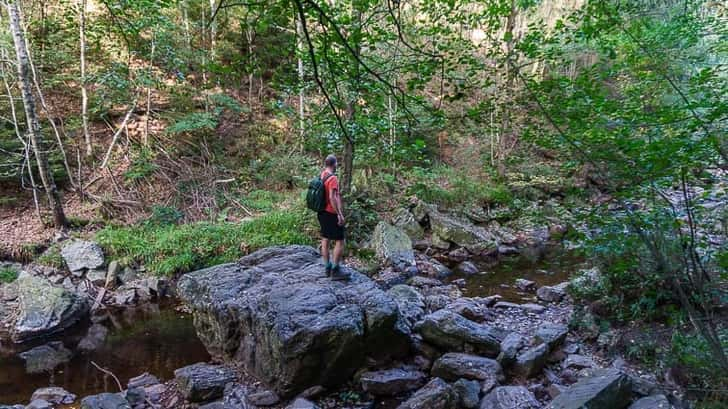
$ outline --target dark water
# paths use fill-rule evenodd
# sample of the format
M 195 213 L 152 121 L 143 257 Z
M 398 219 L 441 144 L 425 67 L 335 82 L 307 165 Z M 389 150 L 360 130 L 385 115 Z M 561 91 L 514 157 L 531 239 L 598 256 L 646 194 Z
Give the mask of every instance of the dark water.
M 106 376 L 92 365 L 91 361 L 113 372 L 125 387 L 129 378 L 148 372 L 163 380 L 171 379 L 175 369 L 192 363 L 209 360 L 208 354 L 196 336 L 190 315 L 179 313 L 170 305 L 151 304 L 142 308 L 109 315 L 101 324 L 108 329 L 108 334 L 98 349 L 91 352 L 82 352 L 77 347 L 88 331 L 87 325 L 55 337 L 19 347 L 15 345 L 0 345 L 0 403 L 28 403 L 33 392 L 40 387 L 59 386 L 81 397 L 102 392 L 119 392 L 113 377 Z M 57 365 L 54 369 L 32 374 L 27 373 L 26 362 L 18 355 L 32 348 L 53 341 L 60 341 L 71 353 L 70 361 Z
M 450 280 L 465 278 L 466 284 L 462 291 L 465 296 L 472 297 L 498 295 L 502 296 L 504 301 L 515 302 L 534 301 L 536 292 L 524 292 L 515 287 L 515 280 L 521 278 L 536 282 L 536 287 L 547 285 L 555 285 L 569 280 L 571 274 L 578 271 L 585 266 L 583 258 L 575 253 L 566 251 L 562 248 L 556 248 L 529 255 L 523 255 L 503 257 L 492 263 L 476 263 L 481 273 L 467 276 L 455 274 Z

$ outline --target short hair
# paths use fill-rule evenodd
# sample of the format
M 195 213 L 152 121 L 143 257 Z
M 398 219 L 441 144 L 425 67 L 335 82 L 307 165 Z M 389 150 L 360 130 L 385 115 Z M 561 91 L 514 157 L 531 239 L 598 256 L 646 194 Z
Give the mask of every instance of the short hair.
M 337 158 L 332 154 L 331 154 L 327 156 L 324 162 L 325 166 L 333 166 L 337 164 Z

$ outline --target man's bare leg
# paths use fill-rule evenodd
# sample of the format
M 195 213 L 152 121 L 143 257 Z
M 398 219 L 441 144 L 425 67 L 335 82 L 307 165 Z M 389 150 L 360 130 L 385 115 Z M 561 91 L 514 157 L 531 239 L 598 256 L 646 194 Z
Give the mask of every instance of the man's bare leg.
M 325 266 L 328 265 L 330 259 L 329 258 L 329 240 L 325 238 L 322 238 L 321 243 L 321 252 L 323 261 Z
M 341 262 L 344 249 L 344 240 L 336 240 L 335 243 L 333 254 L 333 264 L 337 266 L 340 265 Z

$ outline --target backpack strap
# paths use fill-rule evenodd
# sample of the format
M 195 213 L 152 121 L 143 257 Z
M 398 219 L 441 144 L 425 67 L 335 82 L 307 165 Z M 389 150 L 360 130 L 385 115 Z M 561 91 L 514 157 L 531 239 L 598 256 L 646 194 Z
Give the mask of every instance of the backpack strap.
M 334 176 L 334 174 L 330 172 L 329 173 L 327 176 L 323 178 L 322 182 L 325 184 L 328 179 L 333 176 Z

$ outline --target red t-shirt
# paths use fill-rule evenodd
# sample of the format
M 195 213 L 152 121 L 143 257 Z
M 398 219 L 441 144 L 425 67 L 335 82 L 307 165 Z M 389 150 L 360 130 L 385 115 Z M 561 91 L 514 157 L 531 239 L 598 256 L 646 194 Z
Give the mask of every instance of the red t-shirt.
M 324 180 L 325 178 L 324 188 L 325 186 L 326 202 L 325 211 L 336 215 L 336 211 L 332 205 L 330 200 L 331 196 L 331 192 L 339 189 L 338 180 L 336 175 L 331 176 L 326 179 L 330 172 L 326 169 L 324 169 L 321 174 L 321 179 Z

